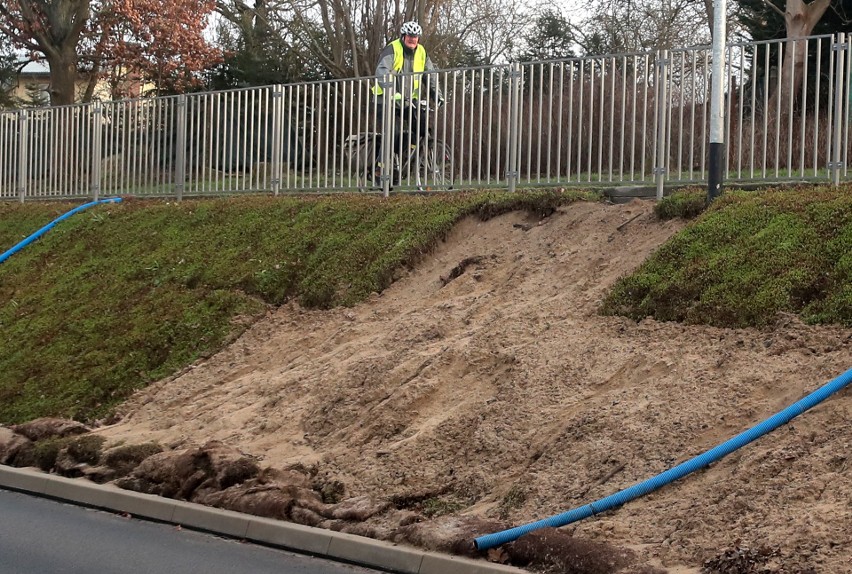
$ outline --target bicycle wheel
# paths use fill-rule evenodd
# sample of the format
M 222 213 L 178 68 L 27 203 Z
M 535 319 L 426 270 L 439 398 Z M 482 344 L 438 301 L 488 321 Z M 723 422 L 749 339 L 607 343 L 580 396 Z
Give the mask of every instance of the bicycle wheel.
M 446 144 L 440 140 L 436 140 L 427 145 L 422 141 L 417 175 L 417 187 L 422 190 L 428 190 L 432 188 L 449 190 L 453 188 L 452 169 L 452 158 Z

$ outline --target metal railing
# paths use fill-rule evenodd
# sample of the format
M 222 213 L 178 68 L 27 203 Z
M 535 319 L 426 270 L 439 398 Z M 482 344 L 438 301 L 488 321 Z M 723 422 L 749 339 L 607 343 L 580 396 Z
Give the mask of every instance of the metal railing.
M 656 187 L 660 196 L 664 185 L 699 184 L 707 180 L 711 54 L 709 46 L 676 50 L 444 70 L 401 80 L 420 83 L 423 92 L 437 84 L 447 102 L 443 107 L 395 113 L 372 93 L 379 80 L 390 86 L 389 78 L 359 78 L 174 96 L 0 112 L 0 199 L 96 198 L 106 195 L 185 197 L 253 192 L 370 191 L 374 192 L 571 185 L 590 187 L 635 186 Z M 845 35 L 798 40 L 732 44 L 727 47 L 725 87 L 726 180 L 735 182 L 802 180 L 839 182 L 848 177 L 850 57 Z M 413 154 L 403 174 L 399 160 L 420 145 L 438 149 L 439 154 Z M 427 135 L 414 119 L 422 113 Z

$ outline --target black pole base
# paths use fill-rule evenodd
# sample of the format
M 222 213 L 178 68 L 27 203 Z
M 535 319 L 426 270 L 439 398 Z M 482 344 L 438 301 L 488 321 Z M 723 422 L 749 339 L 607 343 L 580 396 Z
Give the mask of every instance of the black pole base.
M 709 150 L 709 171 L 708 182 L 707 203 L 709 204 L 722 194 L 723 175 L 724 167 L 724 143 L 710 143 Z

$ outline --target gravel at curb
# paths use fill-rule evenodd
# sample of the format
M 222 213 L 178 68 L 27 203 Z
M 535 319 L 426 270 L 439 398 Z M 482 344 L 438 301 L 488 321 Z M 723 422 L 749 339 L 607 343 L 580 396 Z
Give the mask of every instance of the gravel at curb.
M 33 470 L 0 465 L 0 487 L 86 506 L 130 514 L 134 517 L 159 521 L 317 556 L 401 574 L 519 574 L 527 571 L 493 563 L 422 550 L 373 539 L 244 514 L 120 489 L 111 485 L 99 485 L 84 479 L 70 479 Z

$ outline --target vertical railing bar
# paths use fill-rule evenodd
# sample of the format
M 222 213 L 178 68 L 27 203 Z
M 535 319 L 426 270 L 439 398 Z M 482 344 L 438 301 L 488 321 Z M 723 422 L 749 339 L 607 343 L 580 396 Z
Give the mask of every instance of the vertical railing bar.
M 286 139 L 287 144 L 283 146 L 283 150 L 286 156 L 282 158 L 282 164 L 287 164 L 287 181 L 284 188 L 288 190 L 292 189 L 290 175 L 295 173 L 297 163 L 293 161 L 293 147 L 298 141 L 298 137 L 294 143 L 293 138 L 293 134 L 298 133 L 293 130 L 293 94 L 295 87 L 291 85 L 286 87 L 286 97 L 284 101 L 287 112 L 287 126 L 284 134 L 282 134 Z
M 609 144 L 608 167 L 609 182 L 613 181 L 614 134 L 615 114 L 615 110 L 616 78 L 617 74 L 616 69 L 616 60 L 614 56 L 610 58 L 612 82 L 611 80 L 609 120 Z
M 317 171 L 317 187 L 329 188 L 329 168 L 331 164 L 330 158 L 333 157 L 330 148 L 330 126 L 329 115 L 332 111 L 331 91 L 332 85 L 331 83 L 320 84 L 320 90 L 319 101 L 325 100 L 325 113 L 317 114 L 317 123 L 323 127 L 324 141 L 318 143 L 322 150 L 322 160 L 315 168 Z M 317 137 L 319 140 L 319 132 Z
M 48 196 L 54 196 L 60 188 L 62 184 L 62 176 L 60 163 L 65 155 L 65 134 L 62 128 L 62 118 L 64 108 L 60 107 L 54 109 L 51 114 L 53 127 L 56 132 L 56 141 L 58 144 L 55 149 L 55 153 L 51 154 L 51 161 L 52 171 L 50 180 L 46 191 Z M 49 152 L 46 142 L 48 141 L 48 137 L 42 137 L 41 140 L 45 154 Z
M 842 32 L 837 35 L 838 42 L 833 46 L 832 53 L 836 53 L 836 77 L 832 75 L 835 79 L 835 90 L 834 115 L 833 144 L 831 150 L 829 169 L 831 176 L 831 181 L 834 186 L 838 186 L 840 178 L 840 163 L 842 155 L 840 147 L 842 130 L 843 116 L 842 110 L 844 104 L 843 100 L 850 96 L 843 94 L 843 88 L 847 83 L 842 76 L 846 70 L 844 63 L 845 49 L 835 49 L 842 47 L 846 43 L 847 36 Z
M 841 124 L 843 127 L 843 143 L 842 162 L 843 160 L 842 174 L 845 179 L 848 175 L 848 150 L 850 122 L 850 105 L 852 105 L 852 94 L 849 98 L 844 98 L 842 109 L 843 113 Z M 845 48 L 843 49 L 846 67 L 844 75 L 844 80 L 848 92 L 849 87 L 852 82 L 852 53 L 848 35 L 845 37 Z
M 483 176 L 483 148 L 488 147 L 485 140 L 485 117 L 484 113 L 485 105 L 485 74 L 484 70 L 478 70 L 479 80 L 479 116 L 477 129 L 478 133 L 477 173 L 476 182 L 478 186 L 482 186 Z
M 271 147 L 269 157 L 270 158 L 269 183 L 273 196 L 278 196 L 280 192 L 281 178 L 281 168 L 282 142 L 283 128 L 281 120 L 281 116 L 283 101 L 283 87 L 279 84 L 271 86 L 271 103 L 269 100 L 269 91 L 267 91 L 267 104 L 268 108 L 267 117 L 267 139 L 271 139 L 270 143 Z
M 660 73 L 659 71 L 662 52 L 657 50 L 653 68 L 654 80 L 654 96 L 653 137 L 651 153 L 652 169 L 652 181 L 657 185 L 658 176 L 657 172 L 659 155 L 658 148 L 663 143 L 659 140 L 660 136 L 660 99 L 661 95 L 660 84 Z
M 189 140 L 200 149 L 193 155 L 204 158 L 205 153 L 209 159 L 205 162 L 201 161 L 195 162 L 195 170 L 202 187 L 202 191 L 209 191 L 219 192 L 224 183 L 217 175 L 224 171 L 225 161 L 228 156 L 228 141 L 231 137 L 227 128 L 228 117 L 227 110 L 229 95 L 218 92 L 197 98 L 194 102 L 199 111 L 192 114 L 201 138 L 193 138 Z M 199 171 L 206 169 L 206 174 Z
M 259 191 L 258 176 L 257 148 L 255 144 L 255 131 L 256 121 L 260 120 L 259 116 L 255 120 L 255 113 L 257 109 L 257 103 L 258 88 L 254 88 L 244 91 L 240 103 L 240 108 L 237 118 L 243 127 L 242 134 L 243 148 L 242 152 L 245 156 L 243 169 L 240 176 L 236 178 L 237 191 Z
M 512 66 L 510 74 L 510 113 L 509 126 L 507 126 L 507 134 L 509 145 L 508 149 L 507 168 L 508 185 L 510 193 L 516 191 L 516 184 L 518 180 L 519 172 L 519 163 L 518 152 L 519 142 L 521 135 L 518 128 L 519 122 L 520 94 L 521 94 L 523 78 L 523 68 L 515 62 Z
M 695 111 L 697 104 L 697 79 L 699 67 L 697 61 L 697 51 L 691 51 L 690 72 L 690 96 L 689 133 L 690 133 L 688 162 L 689 166 L 688 171 L 688 178 L 692 181 L 695 177 L 695 166 L 694 155 L 697 137 L 696 136 Z
M 667 136 L 666 122 L 667 116 L 665 107 L 666 107 L 668 95 L 667 94 L 668 51 L 664 50 L 660 52 L 660 59 L 657 66 L 658 81 L 657 86 L 658 99 L 657 112 L 658 126 L 656 139 L 660 140 L 658 145 L 656 146 L 658 153 L 655 169 L 656 174 L 657 200 L 662 200 L 663 194 L 667 153 L 668 149 L 666 144 Z
M 187 107 L 187 100 L 185 95 L 179 95 L 177 98 L 176 114 L 177 126 L 176 148 L 175 153 L 176 158 L 175 173 L 175 190 L 178 201 L 182 200 L 185 189 L 186 177 L 186 144 L 187 136 L 186 131 Z
M 590 62 L 589 114 L 589 134 L 587 152 L 587 181 L 591 183 L 593 179 L 594 159 L 594 141 L 595 113 L 596 77 L 595 70 L 599 60 L 594 57 Z M 600 146 L 600 139 L 602 139 L 601 133 L 598 134 L 598 145 Z M 600 170 L 598 170 L 598 181 L 600 181 Z
M 546 142 L 540 142 L 540 148 L 544 143 L 546 146 L 546 181 L 550 182 L 554 180 L 552 179 L 551 164 L 552 154 L 551 150 L 553 138 L 553 126 L 554 88 L 554 64 L 552 61 L 549 65 L 549 84 L 548 107 L 550 120 L 547 123 L 547 138 Z M 557 176 L 556 181 L 559 181 Z
M 338 130 L 340 126 L 340 110 L 339 106 L 341 98 L 340 88 L 343 81 L 333 83 L 333 91 L 329 88 L 329 111 L 333 114 L 331 130 L 331 136 L 326 145 L 331 146 L 331 163 L 330 167 L 331 173 L 331 187 L 336 189 L 342 186 L 342 179 L 338 186 L 338 177 L 339 169 L 338 162 L 339 154 L 336 147 L 339 142 L 339 137 Z
M 467 95 L 469 90 L 464 90 L 463 100 L 463 112 L 461 118 L 461 125 L 460 129 L 463 136 L 462 141 L 467 141 L 467 152 L 462 156 L 468 158 L 468 181 L 472 182 L 474 179 L 473 175 L 474 137 L 474 120 L 473 113 L 476 100 L 473 91 L 475 84 L 475 73 L 472 69 L 468 79 L 468 70 L 463 70 L 462 74 L 464 86 L 470 85 L 471 87 L 469 98 Z
M 763 111 L 762 115 L 763 125 L 762 166 L 761 177 L 765 178 L 767 174 L 769 140 L 768 135 L 769 117 L 770 111 L 768 106 L 769 102 L 768 94 L 770 88 L 769 84 L 771 77 L 769 72 L 770 56 L 770 45 L 767 43 L 764 55 L 764 68 Z
M 450 105 L 448 104 L 443 106 L 439 122 L 441 124 L 440 133 L 443 140 L 448 147 L 448 151 L 450 158 L 450 173 L 455 177 L 456 170 L 455 159 L 455 139 L 448 138 L 447 125 L 447 118 L 449 111 Z M 451 91 L 449 85 L 449 74 L 443 71 L 440 75 L 441 79 L 438 87 L 443 86 L 443 96 L 449 101 L 450 95 L 455 93 L 455 85 Z M 461 175 L 461 169 L 457 172 Z
M 27 111 L 22 109 L 18 113 L 19 128 L 18 139 L 19 137 L 18 152 L 18 171 L 17 192 L 20 202 L 23 203 L 27 195 L 27 188 L 28 172 L 27 174 L 28 160 L 27 155 L 29 140 L 29 119 Z
M 563 111 L 564 89 L 564 79 L 565 61 L 559 62 L 559 71 L 557 119 L 556 154 L 556 181 L 561 183 L 562 179 L 561 169 L 562 149 L 562 133 Z
M 651 79 L 652 69 L 650 61 L 650 54 L 643 54 L 643 68 L 644 72 L 642 108 L 641 143 L 639 147 L 640 151 L 640 165 L 642 181 L 646 181 L 646 174 L 648 135 L 648 122 L 649 86 Z M 656 145 L 654 140 L 651 145 Z M 655 153 L 655 147 L 652 153 Z
M 775 171 L 774 176 L 779 178 L 779 165 L 781 161 L 780 155 L 781 125 L 783 97 L 781 91 L 783 87 L 781 83 L 783 74 L 782 70 L 784 59 L 783 55 L 784 45 L 779 43 L 779 56 L 778 61 L 779 63 L 777 77 L 777 89 L 775 93 L 778 94 L 778 100 L 776 108 L 776 123 L 777 129 L 775 141 Z
M 802 99 L 800 119 L 800 137 L 799 142 L 800 150 L 799 169 L 800 177 L 805 177 L 805 154 L 806 142 L 805 138 L 806 134 L 807 104 L 809 60 L 808 56 L 810 49 L 809 42 L 805 40 L 804 49 L 804 63 L 803 78 L 801 96 Z
M 577 180 L 579 183 L 582 179 L 582 174 L 583 164 L 582 159 L 583 139 L 583 134 L 585 110 L 584 104 L 585 96 L 585 65 L 586 59 L 580 60 L 580 66 L 578 79 L 579 83 L 579 115 L 578 119 L 577 170 Z
M 813 178 L 818 175 L 817 165 L 819 153 L 819 148 L 820 102 L 821 98 L 817 96 L 814 100 L 814 110 L 813 139 L 814 143 L 812 152 L 813 154 Z M 820 94 L 821 86 L 821 79 L 823 44 L 823 38 L 817 39 L 817 48 L 816 52 L 819 56 L 816 59 L 816 94 Z
M 472 138 L 466 147 L 466 140 L 468 136 L 466 132 L 467 121 L 467 109 L 468 105 L 467 100 L 467 70 L 461 70 L 461 101 L 460 105 L 461 109 L 460 119 L 459 134 L 458 140 L 461 146 L 461 157 L 470 158 L 470 154 L 472 146 Z M 472 161 L 468 160 L 467 180 L 470 181 L 472 178 Z M 462 166 L 461 174 L 464 175 L 464 166 Z
M 569 61 L 569 82 L 568 91 L 569 95 L 568 110 L 568 118 L 566 150 L 565 154 L 566 160 L 566 182 L 572 182 L 572 162 L 573 140 L 574 134 L 573 130 L 574 108 L 574 61 Z
M 486 176 L 485 181 L 489 186 L 491 182 L 491 166 L 493 150 L 492 151 L 493 137 L 493 131 L 494 121 L 489 121 L 487 129 L 487 140 L 486 163 L 485 172 Z M 488 118 L 494 118 L 493 112 L 494 102 L 494 67 L 489 67 L 488 94 Z M 501 119 L 497 115 L 498 126 Z
M 685 52 L 681 50 L 677 52 L 679 56 L 679 63 L 678 102 L 679 106 L 678 113 L 678 119 L 677 158 L 677 180 L 683 179 L 683 153 L 684 123 L 685 69 Z
M 626 117 L 626 110 L 627 94 L 626 90 L 627 82 L 627 56 L 621 56 L 621 80 L 622 88 L 619 102 L 621 110 L 620 119 L 619 149 L 618 170 L 618 181 L 623 183 L 624 179 L 625 141 Z
M 793 117 L 794 119 L 794 105 L 795 95 L 794 90 L 797 72 L 796 68 L 797 52 L 801 49 L 799 45 L 799 41 L 792 41 L 792 52 L 791 59 L 793 63 L 792 69 L 792 73 L 790 77 L 789 94 L 790 94 L 787 112 L 787 156 L 786 160 L 787 174 L 788 178 L 792 177 L 793 138 L 794 132 Z
M 639 68 L 637 55 L 632 55 L 633 60 L 631 68 L 631 91 L 632 95 L 631 100 L 631 119 L 629 123 L 630 127 L 630 159 L 629 164 L 630 168 L 629 172 L 631 181 L 637 181 L 636 170 L 636 159 L 635 154 L 636 132 L 637 106 L 638 84 L 639 75 L 638 68 Z M 644 174 L 639 179 L 644 180 Z
M 238 166 L 238 155 L 241 145 L 240 139 L 241 135 L 245 133 L 245 128 L 241 124 L 239 113 L 240 108 L 242 107 L 240 103 L 244 93 L 242 90 L 228 92 L 228 105 L 227 110 L 228 120 L 225 124 L 229 132 L 228 142 L 229 144 L 229 156 L 227 160 L 223 161 L 222 179 L 223 189 L 228 192 L 233 192 L 234 186 L 234 181 L 239 173 Z
M 90 173 L 89 184 L 93 200 L 97 201 L 100 195 L 101 177 L 102 138 L 102 134 L 101 130 L 103 111 L 101 102 L 96 101 L 91 104 L 91 119 L 90 124 L 93 126 L 91 134 L 92 146 L 90 158 Z
M 303 191 L 304 185 L 304 178 L 303 167 L 304 157 L 307 152 L 307 139 L 305 136 L 304 118 L 306 103 L 306 97 L 303 97 L 302 85 L 296 84 L 292 86 L 291 104 L 293 119 L 293 123 L 290 127 L 290 133 L 294 140 L 289 147 L 291 156 L 292 190 L 298 192 Z
M 524 87 L 528 105 L 527 117 L 529 121 L 524 123 L 527 129 L 526 148 L 526 182 L 530 184 L 532 175 L 532 154 L 533 144 L 532 140 L 533 128 L 532 124 L 533 112 L 533 102 L 535 98 L 532 92 L 537 80 L 534 63 L 529 63 L 529 69 L 530 81 Z M 521 172 L 520 167 L 520 160 L 519 163 L 519 173 Z M 521 129 L 520 122 L 517 127 Z
M 542 140 L 544 120 L 543 113 L 544 101 L 543 97 L 544 91 L 544 74 L 545 66 L 543 62 L 539 64 L 539 78 L 538 101 L 538 126 L 537 131 L 538 135 L 536 149 L 536 182 L 541 183 L 542 145 Z
M 738 117 L 737 131 L 736 168 L 737 178 L 742 178 L 742 108 L 741 101 L 742 87 L 741 76 L 736 73 L 733 69 L 733 65 L 728 65 L 729 70 L 728 93 L 728 118 L 734 118 L 733 109 L 734 104 L 733 91 L 734 84 L 738 87 L 737 96 L 737 119 Z M 726 149 L 724 154 L 730 158 L 730 150 Z M 740 63 L 741 65 L 743 53 L 741 49 L 740 54 Z M 733 61 L 734 57 L 730 54 L 729 61 Z M 733 136 L 731 136 L 726 142 L 733 141 Z M 739 71 L 741 74 L 742 67 L 740 64 Z M 725 123 L 730 126 L 730 120 Z M 731 81 L 732 77 L 736 84 Z M 730 128 L 729 126 L 728 131 L 730 134 Z
M 749 157 L 749 177 L 754 179 L 754 170 L 755 148 L 757 144 L 755 135 L 757 118 L 756 113 L 756 96 L 758 83 L 757 70 L 757 66 L 759 54 L 759 45 L 755 45 L 752 53 L 751 60 L 750 69 L 752 73 L 751 78 L 751 93 L 750 132 L 750 136 L 749 146 L 750 150 Z
M 674 161 L 672 149 L 674 145 L 674 136 L 672 132 L 674 123 L 675 106 L 674 71 L 674 53 L 670 51 L 669 54 L 666 75 L 666 82 L 667 98 L 665 99 L 666 105 L 666 124 L 665 135 L 666 147 L 665 162 L 667 179 L 676 179 L 671 175 L 674 170 L 671 167 Z
M 511 68 L 505 68 L 501 67 L 499 70 L 498 81 L 500 87 L 499 91 L 498 108 L 497 116 L 499 120 L 496 139 L 497 145 L 496 153 L 495 180 L 500 179 L 500 174 L 509 172 L 507 169 L 502 169 L 503 165 L 504 157 L 508 157 L 508 147 L 505 154 L 502 153 L 503 149 L 503 129 L 504 121 L 503 110 L 504 96 L 503 87 L 508 70 L 509 84 L 507 91 L 507 97 L 511 97 Z

